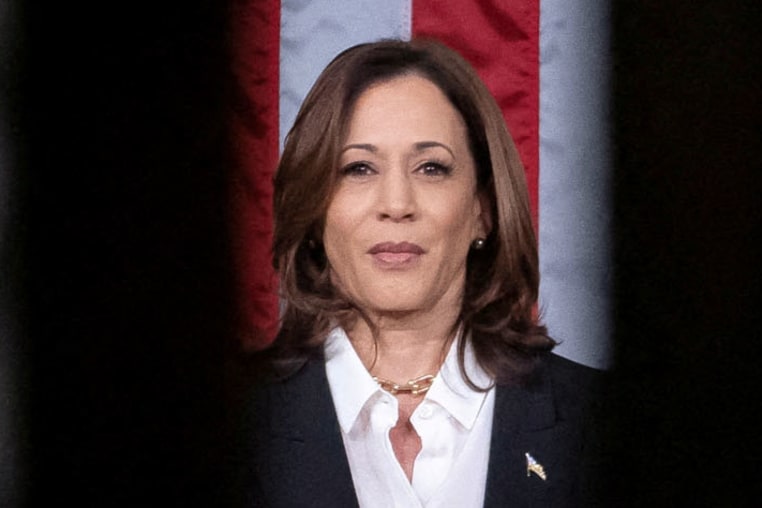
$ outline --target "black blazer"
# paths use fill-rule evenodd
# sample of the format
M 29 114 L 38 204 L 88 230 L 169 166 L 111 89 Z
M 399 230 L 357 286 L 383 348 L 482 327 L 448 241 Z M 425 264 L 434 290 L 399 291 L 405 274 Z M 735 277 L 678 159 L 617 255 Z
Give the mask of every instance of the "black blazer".
M 586 507 L 596 505 L 594 497 L 598 445 L 595 431 L 599 372 L 549 353 L 543 359 L 533 382 L 520 386 L 497 385 L 485 500 L 484 507 Z M 242 506 L 280 508 L 312 507 L 354 507 L 358 505 L 322 358 L 315 358 L 307 363 L 298 373 L 284 381 L 266 385 L 255 390 L 247 401 L 241 442 L 238 491 L 243 495 Z M 544 467 L 546 481 L 533 473 L 527 474 L 527 451 Z

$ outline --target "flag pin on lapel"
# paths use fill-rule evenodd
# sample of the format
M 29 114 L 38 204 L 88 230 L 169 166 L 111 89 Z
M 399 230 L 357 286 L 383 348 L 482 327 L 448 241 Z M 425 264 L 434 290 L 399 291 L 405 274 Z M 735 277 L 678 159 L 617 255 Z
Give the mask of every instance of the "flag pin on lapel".
M 542 465 L 535 460 L 532 455 L 527 452 L 525 455 L 527 463 L 527 476 L 528 478 L 531 474 L 533 472 L 544 481 L 547 479 L 546 474 Z

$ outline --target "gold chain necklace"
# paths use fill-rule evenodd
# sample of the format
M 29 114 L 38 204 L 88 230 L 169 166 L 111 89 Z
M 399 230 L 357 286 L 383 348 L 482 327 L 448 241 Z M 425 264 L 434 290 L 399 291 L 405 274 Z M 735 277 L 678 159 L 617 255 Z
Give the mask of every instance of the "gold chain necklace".
M 406 383 L 401 385 L 385 379 L 374 376 L 373 380 L 378 383 L 382 389 L 394 395 L 401 393 L 409 393 L 412 395 L 421 395 L 427 392 L 431 386 L 435 378 L 436 375 L 428 374 L 410 380 Z

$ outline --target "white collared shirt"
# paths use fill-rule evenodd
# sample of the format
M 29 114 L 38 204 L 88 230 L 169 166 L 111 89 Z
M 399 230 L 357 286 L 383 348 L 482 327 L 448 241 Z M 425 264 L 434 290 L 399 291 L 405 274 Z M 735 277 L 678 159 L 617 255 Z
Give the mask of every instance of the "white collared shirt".
M 494 405 L 494 387 L 486 392 L 475 391 L 467 385 L 460 372 L 457 359 L 457 340 L 453 341 L 445 361 L 428 392 L 411 417 L 411 422 L 421 440 L 422 448 L 415 461 L 412 482 L 409 482 L 392 449 L 389 432 L 399 419 L 397 399 L 379 387 L 360 360 L 343 329 L 338 326 L 330 333 L 325 345 L 326 371 L 359 504 L 363 508 L 407 508 L 482 507 L 484 499 Z M 465 352 L 465 366 L 471 380 L 478 386 L 490 386 L 493 380 L 479 367 L 469 342 Z

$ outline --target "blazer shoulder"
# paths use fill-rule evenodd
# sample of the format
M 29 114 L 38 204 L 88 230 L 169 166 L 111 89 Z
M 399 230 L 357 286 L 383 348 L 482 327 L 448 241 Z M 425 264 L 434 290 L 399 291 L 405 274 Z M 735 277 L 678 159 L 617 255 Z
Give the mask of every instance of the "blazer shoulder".
M 585 385 L 595 385 L 602 382 L 605 375 L 604 371 L 587 366 L 550 352 L 543 360 L 544 367 L 554 381 L 565 383 L 573 383 Z
M 300 413 L 314 406 L 319 402 L 323 402 L 320 409 L 331 398 L 327 388 L 327 380 L 322 357 L 316 355 L 308 359 L 301 365 L 283 376 L 273 375 L 271 371 L 263 375 L 257 375 L 245 390 L 244 403 L 245 413 L 249 418 L 249 422 L 256 422 L 258 427 L 273 425 L 280 425 L 279 421 L 294 417 L 298 418 Z
M 607 376 L 605 371 L 586 366 L 555 354 L 551 353 L 544 358 L 543 365 L 543 374 L 552 387 L 555 402 L 558 408 L 568 411 L 580 410 L 584 411 L 591 410 L 599 406 L 603 401 Z

